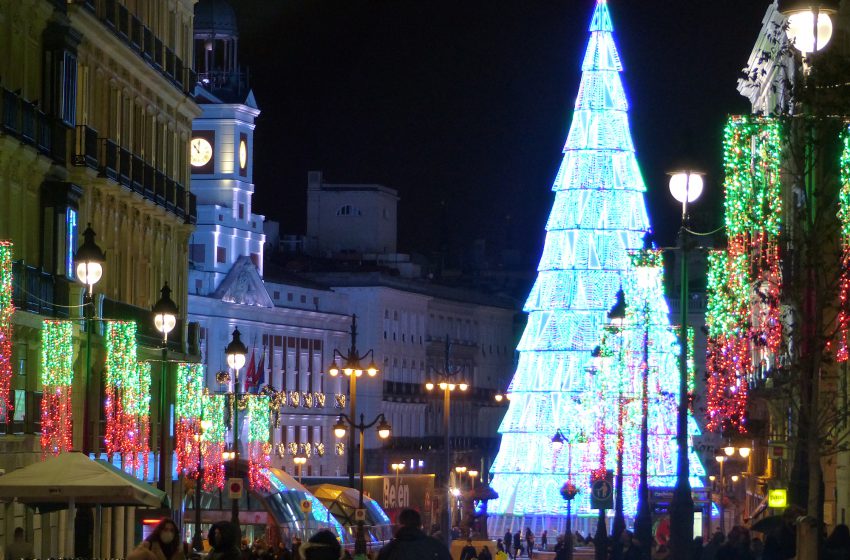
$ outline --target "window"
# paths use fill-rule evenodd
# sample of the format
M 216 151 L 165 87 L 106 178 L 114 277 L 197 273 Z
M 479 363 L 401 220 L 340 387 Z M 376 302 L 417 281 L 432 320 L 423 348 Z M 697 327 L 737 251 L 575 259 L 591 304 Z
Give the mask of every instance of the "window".
M 223 221 L 223 214 L 218 214 L 218 219 L 220 222 Z
M 317 297 L 313 297 L 313 303 L 318 309 L 319 303 L 319 298 Z
M 190 244 L 190 261 L 201 264 L 205 262 L 205 244 Z
M 217 247 L 217 253 L 216 262 L 219 263 L 225 263 L 226 261 L 226 249 L 223 247 Z
M 243 220 L 245 217 L 245 205 L 241 203 L 239 204 L 238 205 L 238 219 Z
M 302 304 L 306 303 L 306 295 L 301 295 L 300 297 L 300 301 Z
M 195 282 L 195 293 L 199 295 L 202 291 L 203 287 L 203 280 L 201 279 L 196 279 Z
M 278 291 L 274 291 L 273 294 L 273 299 L 277 300 L 280 299 L 280 292 Z
M 287 300 L 288 302 L 292 302 L 294 300 L 294 296 L 293 293 L 287 293 Z
M 361 210 L 347 203 L 338 209 L 336 215 L 339 216 L 362 216 Z

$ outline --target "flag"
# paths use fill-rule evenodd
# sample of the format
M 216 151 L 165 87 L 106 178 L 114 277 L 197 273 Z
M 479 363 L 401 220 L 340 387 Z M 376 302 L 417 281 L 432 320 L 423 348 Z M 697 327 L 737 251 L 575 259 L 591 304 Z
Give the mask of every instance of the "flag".
M 252 348 L 251 354 L 247 369 L 244 383 L 244 387 L 246 391 L 255 384 L 256 369 L 255 365 L 254 354 L 255 350 Z
M 257 367 L 255 376 L 256 382 L 254 388 L 252 392 L 257 393 L 262 385 L 265 384 L 265 368 L 264 364 L 265 358 L 265 347 L 261 354 L 259 362 Z

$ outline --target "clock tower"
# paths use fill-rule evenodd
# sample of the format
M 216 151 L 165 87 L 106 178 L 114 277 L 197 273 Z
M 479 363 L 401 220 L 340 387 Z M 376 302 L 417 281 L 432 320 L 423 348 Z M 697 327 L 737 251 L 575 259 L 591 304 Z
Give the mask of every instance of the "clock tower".
M 238 64 L 238 32 L 235 13 L 226 0 L 202 0 L 195 5 L 194 35 L 195 49 L 195 67 L 199 74 L 194 98 L 202 110 L 202 115 L 194 120 L 190 150 L 192 191 L 197 195 L 197 227 L 190 244 L 190 274 L 189 293 L 206 296 L 216 290 L 241 256 L 250 259 L 261 276 L 263 266 L 264 216 L 252 213 L 252 199 L 254 188 L 252 180 L 253 164 L 252 158 L 255 121 L 260 112 L 253 94 L 248 86 L 246 73 Z

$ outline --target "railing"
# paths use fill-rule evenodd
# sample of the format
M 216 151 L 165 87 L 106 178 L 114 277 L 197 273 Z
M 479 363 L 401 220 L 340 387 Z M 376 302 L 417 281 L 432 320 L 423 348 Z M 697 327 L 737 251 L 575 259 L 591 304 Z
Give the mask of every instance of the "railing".
M 61 277 L 56 277 L 42 269 L 23 264 L 20 260 L 13 263 L 13 288 L 12 299 L 16 309 L 22 310 L 51 317 L 68 317 L 69 292 L 67 280 Z
M 180 58 L 157 36 L 123 5 L 113 0 L 74 0 L 73 3 L 81 6 L 101 20 L 116 36 L 176 87 L 188 95 L 192 94 L 197 77 L 194 71 L 186 66 Z
M 85 166 L 97 170 L 99 169 L 97 152 L 98 148 L 98 144 L 97 131 L 85 125 L 77 125 L 76 132 L 75 152 L 72 163 L 76 166 Z
M 57 162 L 64 164 L 67 158 L 67 138 L 69 127 L 60 121 L 49 116 L 39 109 L 37 105 L 24 99 L 17 93 L 0 87 L 0 133 L 6 133 L 19 139 L 22 143 L 30 145 Z

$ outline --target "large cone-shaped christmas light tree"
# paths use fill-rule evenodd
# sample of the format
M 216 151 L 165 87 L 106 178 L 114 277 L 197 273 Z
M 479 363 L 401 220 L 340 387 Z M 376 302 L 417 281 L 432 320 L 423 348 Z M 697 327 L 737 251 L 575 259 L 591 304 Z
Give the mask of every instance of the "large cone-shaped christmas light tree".
M 643 372 L 648 359 L 649 487 L 674 487 L 677 453 L 675 437 L 678 396 L 678 345 L 664 297 L 660 253 L 639 253 L 649 225 L 644 199 L 645 187 L 637 162 L 628 123 L 627 102 L 620 77 L 622 68 L 612 34 L 613 29 L 606 0 L 598 0 L 590 27 L 590 38 L 582 69 L 583 74 L 562 163 L 554 183 L 555 200 L 546 228 L 547 234 L 536 281 L 525 306 L 529 321 L 518 347 L 519 363 L 509 390 L 510 406 L 500 428 L 503 442 L 492 468 L 492 485 L 501 498 L 490 502 L 491 528 L 497 535 L 506 528 L 551 529 L 567 511 L 559 491 L 567 480 L 580 489 L 572 508 L 574 514 L 591 514 L 589 497 L 590 473 L 616 469 L 617 445 L 623 446 L 624 500 L 627 517 L 635 514 L 639 473 Z M 624 323 L 615 329 L 607 316 L 622 287 L 628 309 Z M 691 451 L 691 485 L 701 487 L 702 465 Z M 558 429 L 568 442 L 558 449 L 551 440 Z M 691 436 L 699 433 L 695 421 L 689 420 Z

